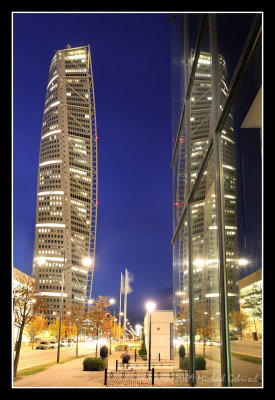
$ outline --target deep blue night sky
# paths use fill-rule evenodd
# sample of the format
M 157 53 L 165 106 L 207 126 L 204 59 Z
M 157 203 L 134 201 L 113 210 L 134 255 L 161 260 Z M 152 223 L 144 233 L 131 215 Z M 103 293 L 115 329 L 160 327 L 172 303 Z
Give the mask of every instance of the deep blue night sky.
M 98 201 L 98 221 L 95 270 L 92 296 L 104 295 L 116 298 L 116 312 L 119 306 L 120 275 L 127 267 L 134 277 L 132 285 L 133 292 L 128 296 L 128 318 L 132 324 L 143 322 L 146 300 L 151 299 L 156 301 L 158 309 L 172 308 L 171 293 L 172 283 L 172 172 L 170 168 L 172 153 L 171 50 L 170 13 L 17 13 L 13 14 L 13 142 L 13 263 L 26 273 L 31 273 L 34 242 L 37 178 L 41 127 L 49 68 L 55 50 L 64 49 L 68 43 L 73 47 L 90 44 L 94 77 L 98 139 Z M 243 162 L 245 173 L 238 178 L 238 226 L 240 255 L 254 260 L 242 276 L 261 267 L 261 246 L 262 202 L 261 181 L 262 177 L 259 132 L 239 129 L 250 104 L 257 92 L 261 81 L 261 67 L 256 59 L 248 72 L 249 79 L 241 86 L 234 110 L 234 121 L 237 138 L 237 168 L 241 171 Z M 255 14 L 225 14 L 217 15 L 218 52 L 224 55 L 228 69 L 228 85 L 232 77 Z M 195 47 L 200 14 L 193 14 L 190 20 L 190 48 Z
M 55 50 L 62 49 L 69 43 L 72 47 L 90 44 L 94 76 L 98 137 L 99 200 L 96 260 L 93 289 L 93 297 L 100 295 L 114 296 L 117 300 L 116 311 L 119 303 L 120 274 L 127 267 L 134 277 L 132 285 L 133 291 L 128 297 L 128 315 L 131 323 L 142 322 L 145 312 L 144 304 L 147 299 L 154 298 L 160 307 L 167 307 L 157 299 L 172 286 L 172 176 L 170 167 L 171 157 L 171 100 L 170 77 L 170 26 L 168 13 L 123 14 L 111 13 L 15 13 L 13 17 L 13 263 L 30 274 L 33 255 L 38 161 L 43 111 L 49 67 Z

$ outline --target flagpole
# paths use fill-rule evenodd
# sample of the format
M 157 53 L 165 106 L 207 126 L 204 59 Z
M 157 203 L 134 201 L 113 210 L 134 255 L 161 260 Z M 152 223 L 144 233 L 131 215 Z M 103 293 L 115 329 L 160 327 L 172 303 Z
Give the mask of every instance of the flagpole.
M 123 276 L 121 271 L 121 275 L 120 290 L 120 297 L 119 312 L 119 344 L 121 341 L 121 298 L 122 286 Z
M 124 325 L 123 340 L 123 344 L 125 347 L 126 333 L 126 319 L 127 301 L 127 297 L 128 281 L 128 277 L 127 268 L 125 268 L 125 272 L 124 287 Z

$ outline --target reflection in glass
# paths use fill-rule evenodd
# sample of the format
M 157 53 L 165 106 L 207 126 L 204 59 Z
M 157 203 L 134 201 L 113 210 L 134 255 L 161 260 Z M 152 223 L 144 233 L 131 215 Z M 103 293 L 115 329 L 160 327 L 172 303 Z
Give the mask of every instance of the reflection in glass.
M 216 203 L 214 154 L 212 154 L 193 198 L 191 209 L 192 215 L 192 226 L 191 230 L 192 236 L 193 279 L 194 312 L 195 350 L 196 356 L 202 356 L 206 357 L 206 370 L 197 370 L 197 386 L 221 386 L 220 345 L 220 317 L 219 298 L 218 275 L 217 236 Z

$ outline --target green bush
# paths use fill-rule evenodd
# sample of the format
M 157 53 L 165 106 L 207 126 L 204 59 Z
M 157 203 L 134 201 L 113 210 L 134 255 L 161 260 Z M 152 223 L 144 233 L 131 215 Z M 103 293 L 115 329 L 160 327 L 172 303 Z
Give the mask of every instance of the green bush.
M 147 351 L 145 343 L 145 336 L 143 332 L 142 337 L 142 344 L 138 352 L 138 353 L 142 358 L 146 360 L 147 358 Z
M 84 359 L 83 364 L 83 370 L 86 371 L 97 371 L 104 370 L 105 366 L 104 361 L 100 358 L 98 358 L 88 357 Z
M 206 368 L 206 361 L 204 357 L 200 356 L 196 356 L 195 359 L 195 369 L 198 370 L 205 370 Z M 181 362 L 181 369 L 184 369 L 189 370 L 189 358 L 184 358 Z

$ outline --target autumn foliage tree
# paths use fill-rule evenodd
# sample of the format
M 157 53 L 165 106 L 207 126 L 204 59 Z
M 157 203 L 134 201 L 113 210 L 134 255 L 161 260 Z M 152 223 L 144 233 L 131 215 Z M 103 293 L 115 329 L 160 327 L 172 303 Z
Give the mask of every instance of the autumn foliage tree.
M 59 326 L 60 324 L 59 319 L 57 319 L 48 325 L 48 331 L 49 335 L 57 341 L 59 336 Z M 63 321 L 61 323 L 61 337 L 64 337 L 65 335 L 66 327 Z
M 110 343 L 110 355 L 111 353 L 111 340 L 116 338 L 117 333 L 117 329 L 114 323 L 114 317 L 111 315 L 110 315 L 106 317 L 102 326 L 102 333 L 105 337 L 109 339 Z
M 18 338 L 16 342 L 14 362 L 14 377 L 16 377 L 17 370 L 21 346 L 23 333 L 25 326 L 31 322 L 37 314 L 44 313 L 46 309 L 46 305 L 44 297 L 36 295 L 34 286 L 34 282 L 32 278 L 25 274 L 23 274 L 17 277 L 16 283 L 13 288 L 13 312 L 14 324 L 19 330 Z
M 86 333 L 92 336 L 96 339 L 97 343 L 101 334 L 102 335 L 105 326 L 107 322 L 107 319 L 110 314 L 108 309 L 109 301 L 108 297 L 99 296 L 91 305 L 85 315 Z M 97 344 L 96 342 L 96 358 L 97 356 Z
M 47 326 L 47 322 L 46 318 L 42 315 L 40 314 L 36 314 L 33 319 L 27 324 L 26 329 L 25 329 L 28 335 L 31 340 L 32 344 L 32 350 L 33 348 L 33 344 L 36 337 L 44 331 L 46 330 Z

